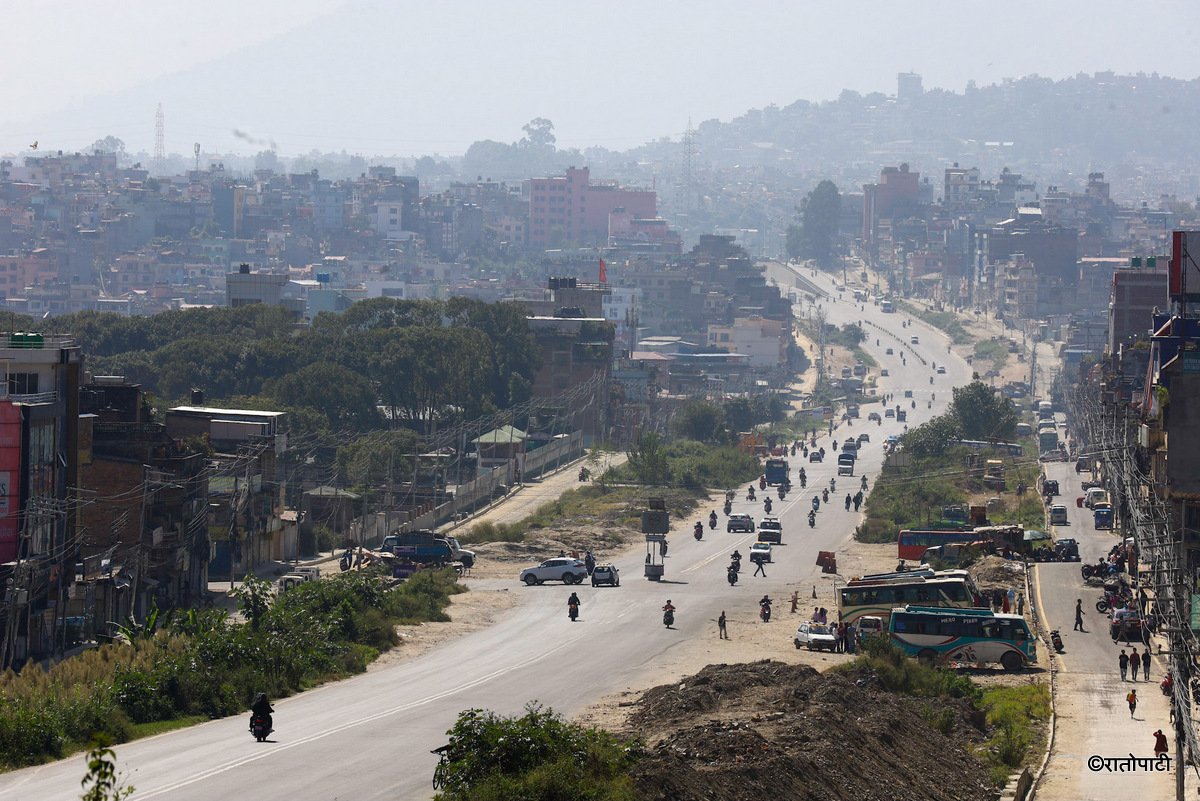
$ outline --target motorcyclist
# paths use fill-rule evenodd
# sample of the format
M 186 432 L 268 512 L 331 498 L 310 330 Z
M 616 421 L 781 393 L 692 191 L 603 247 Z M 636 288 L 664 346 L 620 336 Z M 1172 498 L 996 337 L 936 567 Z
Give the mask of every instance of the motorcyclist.
M 569 611 L 573 607 L 577 610 L 581 604 L 581 602 L 576 592 L 572 592 L 567 601 Z
M 724 514 L 728 516 L 731 511 L 731 502 L 727 499 L 724 504 Z
M 273 730 L 273 720 L 272 715 L 274 710 L 264 692 L 259 692 L 256 695 L 251 706 L 252 718 L 261 716 L 265 717 L 268 730 Z
M 716 510 L 710 511 L 709 520 L 710 526 L 715 528 L 718 518 Z
M 669 598 L 666 603 L 662 608 L 664 615 L 664 624 L 669 627 L 673 622 L 676 609 Z
M 740 564 L 742 557 L 739 551 L 735 549 L 735 551 L 730 555 L 731 561 L 731 566 L 736 570 L 740 571 Z
M 703 523 L 700 521 L 696 521 L 694 528 L 694 535 L 696 539 L 701 539 L 703 535 Z
M 814 496 L 812 500 L 812 511 L 815 513 L 819 508 L 821 501 L 819 496 Z
M 831 477 L 830 480 L 830 491 L 835 491 L 836 487 L 836 483 L 835 478 Z
M 827 503 L 828 501 L 829 492 L 828 489 L 823 489 L 822 492 L 822 501 Z
M 748 491 L 747 498 L 750 501 L 756 501 L 756 496 L 755 489 L 751 486 Z
M 810 511 L 808 517 L 808 521 L 810 526 L 815 528 L 816 516 L 816 511 Z
M 772 505 L 771 498 L 767 497 L 764 502 L 764 509 L 767 514 L 771 513 Z

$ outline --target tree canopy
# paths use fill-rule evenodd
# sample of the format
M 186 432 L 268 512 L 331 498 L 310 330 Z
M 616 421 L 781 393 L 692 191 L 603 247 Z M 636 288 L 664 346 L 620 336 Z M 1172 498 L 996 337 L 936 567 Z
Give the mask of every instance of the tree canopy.
M 812 259 L 822 266 L 828 266 L 832 261 L 841 210 L 841 199 L 836 185 L 827 179 L 821 181 L 805 198 L 799 210 L 799 221 L 787 229 L 787 248 L 789 256 L 796 258 Z

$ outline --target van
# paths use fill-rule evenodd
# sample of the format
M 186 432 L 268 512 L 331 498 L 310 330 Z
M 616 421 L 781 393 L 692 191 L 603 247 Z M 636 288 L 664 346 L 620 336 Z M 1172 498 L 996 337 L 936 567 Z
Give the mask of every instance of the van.
M 1110 500 L 1107 491 L 1100 487 L 1094 487 L 1087 490 L 1084 503 L 1087 508 L 1092 509 L 1096 508 L 1098 504 L 1110 504 Z
M 1049 512 L 1049 520 L 1051 525 L 1068 525 L 1069 523 L 1067 507 L 1065 505 L 1057 504 L 1051 506 Z
M 886 627 L 881 617 L 868 615 L 864 615 L 857 620 L 857 637 L 860 644 L 869 638 L 883 636 L 886 631 Z

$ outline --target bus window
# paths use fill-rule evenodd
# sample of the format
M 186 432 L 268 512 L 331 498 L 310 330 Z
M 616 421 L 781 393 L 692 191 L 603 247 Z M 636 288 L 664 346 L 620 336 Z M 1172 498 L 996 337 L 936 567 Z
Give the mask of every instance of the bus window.
M 890 600 L 897 605 L 902 605 L 905 603 L 906 591 L 903 587 L 892 588 L 890 593 L 891 597 Z
M 929 595 L 927 589 L 924 587 L 917 587 L 916 590 L 916 598 L 918 602 L 927 602 L 929 599 Z

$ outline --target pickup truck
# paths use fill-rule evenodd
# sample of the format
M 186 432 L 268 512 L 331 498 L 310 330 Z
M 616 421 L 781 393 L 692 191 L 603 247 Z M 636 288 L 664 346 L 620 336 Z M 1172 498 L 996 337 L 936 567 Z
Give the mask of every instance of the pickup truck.
M 381 547 L 384 552 L 400 555 L 396 549 L 402 547 L 406 548 L 404 555 L 418 561 L 439 563 L 460 562 L 467 568 L 472 567 L 475 560 L 475 553 L 461 548 L 456 538 L 451 536 L 439 537 L 433 531 L 419 530 L 411 532 L 401 532 L 385 537 Z

